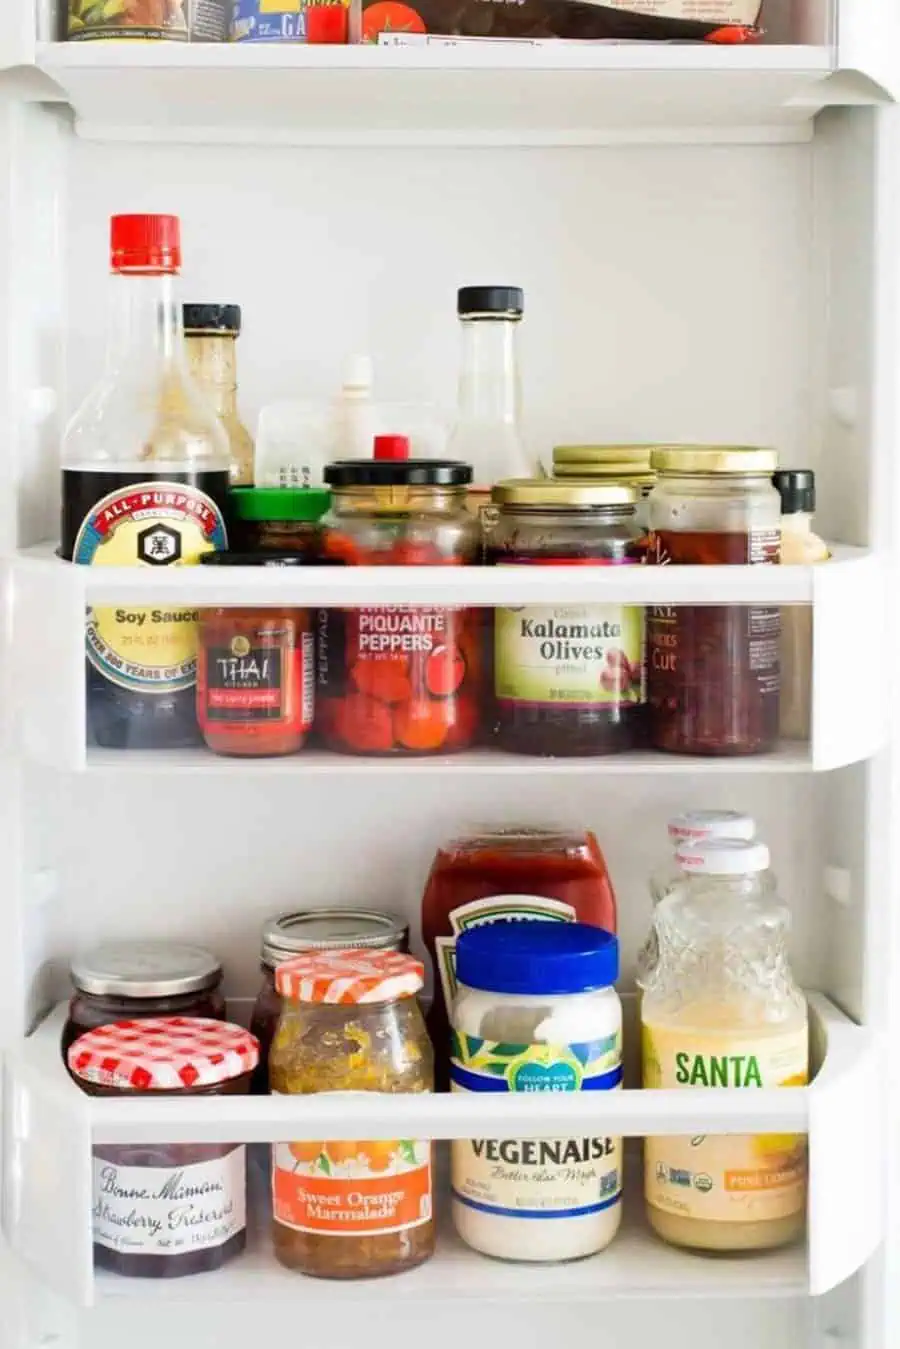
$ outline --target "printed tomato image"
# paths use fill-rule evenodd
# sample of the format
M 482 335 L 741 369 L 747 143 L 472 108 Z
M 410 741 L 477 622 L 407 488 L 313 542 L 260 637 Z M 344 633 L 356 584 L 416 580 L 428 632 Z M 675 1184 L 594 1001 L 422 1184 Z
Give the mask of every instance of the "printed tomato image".
M 362 40 L 366 42 L 376 42 L 380 33 L 398 32 L 423 34 L 427 32 L 425 23 L 421 16 L 414 8 L 397 0 L 378 0 L 373 4 L 363 9 Z

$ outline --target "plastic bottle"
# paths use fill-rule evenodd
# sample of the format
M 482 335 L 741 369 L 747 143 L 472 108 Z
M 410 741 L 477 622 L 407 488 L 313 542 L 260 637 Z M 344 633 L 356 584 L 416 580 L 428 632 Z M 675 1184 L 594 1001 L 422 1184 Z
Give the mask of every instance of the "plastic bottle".
M 348 358 L 345 368 L 340 392 L 334 403 L 333 412 L 333 438 L 332 455 L 337 458 L 364 458 L 370 456 L 374 431 L 372 398 L 374 377 L 372 357 L 364 354 L 355 354 Z
M 784 739 L 807 740 L 810 734 L 810 710 L 813 630 L 811 605 L 784 606 L 781 615 L 781 666 L 779 728 Z M 781 496 L 782 509 L 781 530 L 781 564 L 806 565 L 827 560 L 829 553 L 826 543 L 811 530 L 815 505 L 815 476 L 813 470 L 778 470 L 771 480 Z

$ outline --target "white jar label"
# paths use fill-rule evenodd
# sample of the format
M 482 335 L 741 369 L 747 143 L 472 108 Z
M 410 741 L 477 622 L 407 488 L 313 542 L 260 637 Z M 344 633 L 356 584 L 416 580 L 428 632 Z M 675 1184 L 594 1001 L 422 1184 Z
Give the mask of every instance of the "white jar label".
M 455 1200 L 484 1214 L 527 1219 L 580 1217 L 601 1212 L 620 1202 L 622 1181 L 622 1138 L 601 1135 L 577 1138 L 456 1140 L 452 1146 L 452 1187 Z M 620 1032 L 593 1041 L 569 1045 L 515 1044 L 483 1040 L 453 1031 L 451 1073 L 452 1090 L 476 1092 L 609 1090 L 622 1086 Z
M 122 1254 L 171 1256 L 221 1246 L 246 1228 L 246 1148 L 240 1145 L 219 1159 L 182 1167 L 122 1166 L 95 1155 L 93 1159 L 93 1242 Z
M 462 932 L 487 924 L 516 920 L 574 922 L 577 916 L 575 908 L 571 904 L 541 896 L 522 894 L 501 894 L 462 905 L 449 914 L 452 936 L 436 938 L 437 965 L 447 1009 L 452 1008 L 457 992 L 456 967 L 456 939 Z

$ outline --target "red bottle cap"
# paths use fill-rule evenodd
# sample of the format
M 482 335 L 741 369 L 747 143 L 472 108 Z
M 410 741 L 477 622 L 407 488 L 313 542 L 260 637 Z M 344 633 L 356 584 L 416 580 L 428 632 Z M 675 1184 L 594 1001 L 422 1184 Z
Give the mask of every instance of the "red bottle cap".
M 180 270 L 182 262 L 179 217 L 170 215 L 116 215 L 111 218 L 111 264 L 115 272 L 174 274 Z
M 379 435 L 374 437 L 374 451 L 373 456 L 375 460 L 381 460 L 402 461 L 410 458 L 410 445 L 408 437 L 400 435 Z
M 346 44 L 348 40 L 348 7 L 342 3 L 327 3 L 325 4 L 308 4 L 306 10 L 306 34 L 308 44 Z

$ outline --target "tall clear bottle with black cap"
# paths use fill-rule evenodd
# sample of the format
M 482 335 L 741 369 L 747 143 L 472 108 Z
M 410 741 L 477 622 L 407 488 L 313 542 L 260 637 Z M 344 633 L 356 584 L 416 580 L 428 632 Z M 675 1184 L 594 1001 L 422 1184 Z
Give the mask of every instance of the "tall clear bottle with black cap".
M 190 374 L 223 425 L 228 436 L 231 454 L 230 481 L 232 486 L 253 486 L 254 446 L 252 436 L 240 418 L 237 401 L 238 387 L 236 359 L 236 341 L 241 332 L 242 314 L 240 306 L 235 304 L 207 304 L 187 303 L 183 308 L 185 343 Z
M 785 606 L 781 616 L 781 686 L 779 720 L 780 737 L 793 740 L 809 739 L 811 727 L 811 694 L 813 621 L 811 605 Z M 827 560 L 829 552 L 826 544 L 812 529 L 816 500 L 814 471 L 806 469 L 775 471 L 772 480 L 781 497 L 782 508 L 781 531 L 781 564 L 806 565 Z
M 469 494 L 470 503 L 476 510 L 489 503 L 492 484 L 504 478 L 534 476 L 537 467 L 525 450 L 521 432 L 521 393 L 518 354 L 518 329 L 524 312 L 524 293 L 518 286 L 467 286 L 458 290 L 457 310 L 461 326 L 462 345 L 456 422 L 447 448 L 448 456 L 473 465 L 473 482 Z

